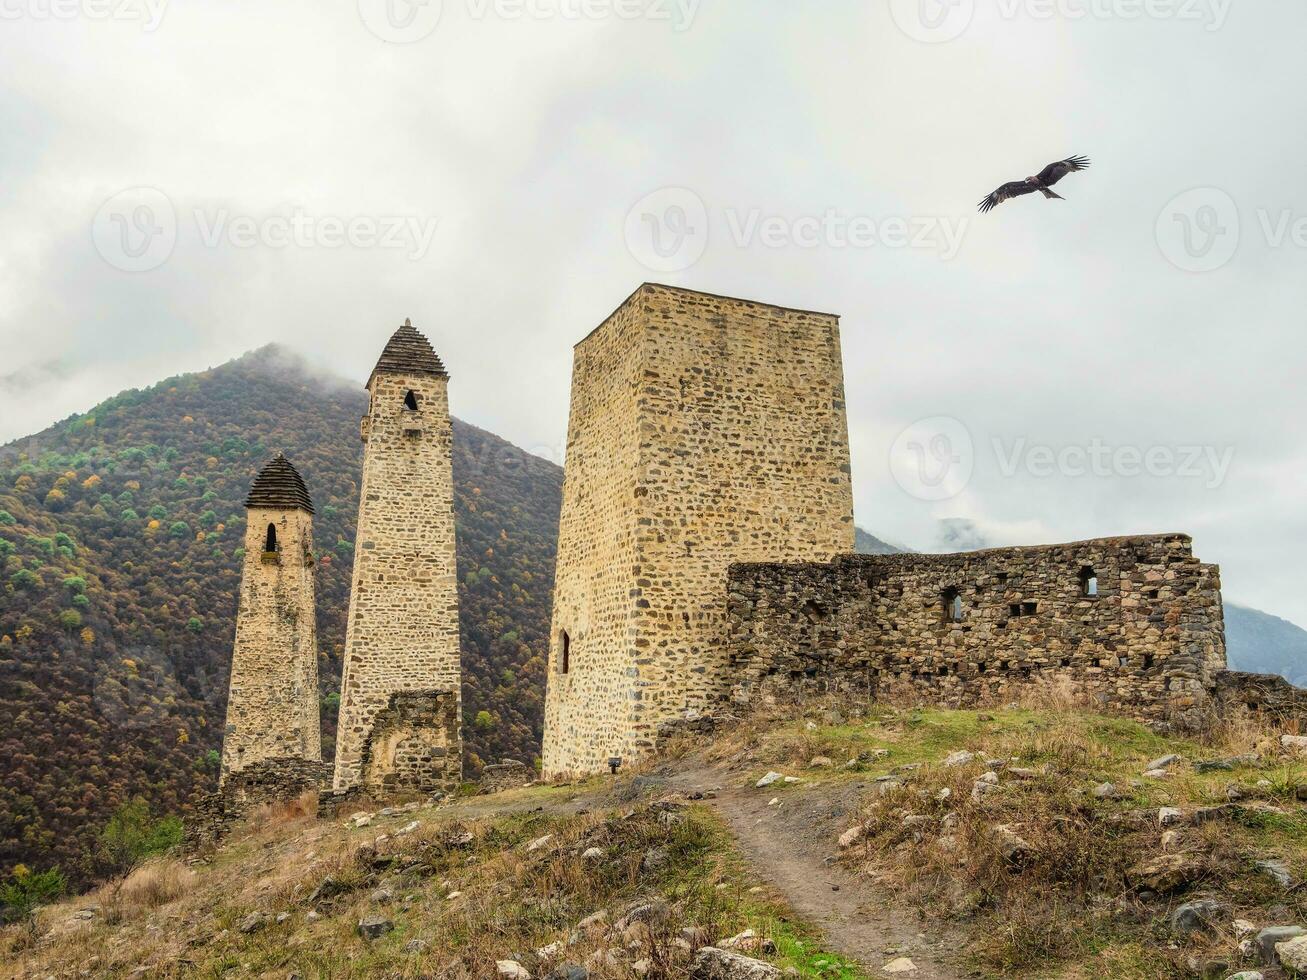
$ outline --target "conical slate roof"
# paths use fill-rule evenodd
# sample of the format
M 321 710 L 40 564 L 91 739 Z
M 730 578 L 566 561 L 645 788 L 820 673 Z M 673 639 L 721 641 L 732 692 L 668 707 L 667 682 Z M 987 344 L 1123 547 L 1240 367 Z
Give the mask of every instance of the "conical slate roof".
M 410 321 L 406 319 L 403 325 L 393 334 L 382 353 L 369 379 L 369 386 L 377 373 L 384 372 L 406 374 L 428 374 L 448 377 L 448 373 L 426 337 L 413 328 Z
M 279 454 L 267 464 L 254 480 L 245 502 L 247 508 L 257 507 L 288 510 L 301 509 L 310 514 L 314 513 L 310 497 L 303 479 L 283 453 Z

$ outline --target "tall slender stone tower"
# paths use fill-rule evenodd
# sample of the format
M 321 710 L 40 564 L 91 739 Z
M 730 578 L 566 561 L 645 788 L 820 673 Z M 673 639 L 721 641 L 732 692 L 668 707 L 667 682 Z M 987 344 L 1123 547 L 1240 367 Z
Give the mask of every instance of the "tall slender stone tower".
M 838 317 L 646 283 L 575 348 L 570 417 L 556 575 L 543 752 L 546 775 L 601 771 L 610 757 L 630 757 L 653 747 L 660 725 L 729 696 L 732 678 L 727 674 L 727 570 L 730 563 L 750 561 L 824 561 L 854 549 L 852 497 Z
M 279 454 L 256 476 L 246 500 L 247 515 L 242 582 L 240 592 L 220 774 L 220 785 L 231 775 L 262 762 L 293 759 L 321 763 L 315 607 L 315 563 L 313 553 L 313 507 L 303 479 L 283 454 Z
M 361 784 L 367 788 L 429 790 L 461 780 L 461 682 L 452 472 L 452 431 L 448 405 L 448 373 L 428 341 L 406 321 L 389 340 L 369 380 L 370 406 L 361 428 L 365 449 L 335 758 L 334 787 L 340 791 Z

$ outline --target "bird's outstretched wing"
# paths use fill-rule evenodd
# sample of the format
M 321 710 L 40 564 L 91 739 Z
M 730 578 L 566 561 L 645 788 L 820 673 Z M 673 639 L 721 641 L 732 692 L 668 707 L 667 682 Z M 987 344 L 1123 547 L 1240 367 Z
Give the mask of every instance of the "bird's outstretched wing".
M 1052 186 L 1068 173 L 1081 171 L 1087 169 L 1090 164 L 1089 158 L 1082 156 L 1073 156 L 1064 160 L 1053 163 L 1044 168 L 1038 175 L 1039 181 L 1046 186 Z
M 979 205 L 979 211 L 983 213 L 989 211 L 999 204 L 1011 198 L 1031 193 L 1037 190 L 1037 186 L 1021 181 L 1013 181 L 1002 185 L 982 200 Z

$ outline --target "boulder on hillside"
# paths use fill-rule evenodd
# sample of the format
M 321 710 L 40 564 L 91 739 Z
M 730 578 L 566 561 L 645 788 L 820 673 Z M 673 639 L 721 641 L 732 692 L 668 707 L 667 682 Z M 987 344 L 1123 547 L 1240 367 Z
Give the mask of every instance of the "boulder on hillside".
M 700 949 L 694 958 L 689 975 L 691 980 L 776 980 L 782 976 L 780 970 L 771 964 L 712 946 Z
M 1165 894 L 1181 890 L 1198 881 L 1208 870 L 1207 862 L 1201 855 L 1177 853 L 1160 855 L 1137 863 L 1128 873 L 1129 880 L 1136 889 Z

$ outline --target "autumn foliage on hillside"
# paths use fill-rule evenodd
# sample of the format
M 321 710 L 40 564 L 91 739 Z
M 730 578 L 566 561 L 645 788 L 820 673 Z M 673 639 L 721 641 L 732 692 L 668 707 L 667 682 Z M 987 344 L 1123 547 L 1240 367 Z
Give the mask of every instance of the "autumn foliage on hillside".
M 108 815 L 124 801 L 141 794 L 157 812 L 182 812 L 191 798 L 216 784 L 244 529 L 243 499 L 251 479 L 271 454 L 284 450 L 303 475 L 314 498 L 324 753 L 332 750 L 351 568 L 362 448 L 357 433 L 367 394 L 356 386 L 316 376 L 291 355 L 271 346 L 209 371 L 172 378 L 146 390 L 125 392 L 44 432 L 0 450 L 0 873 L 20 862 L 41 867 L 58 862 L 75 877 L 89 874 L 88 854 Z M 561 470 L 457 419 L 454 424 L 454 468 L 468 772 L 504 756 L 533 761 L 539 747 Z

